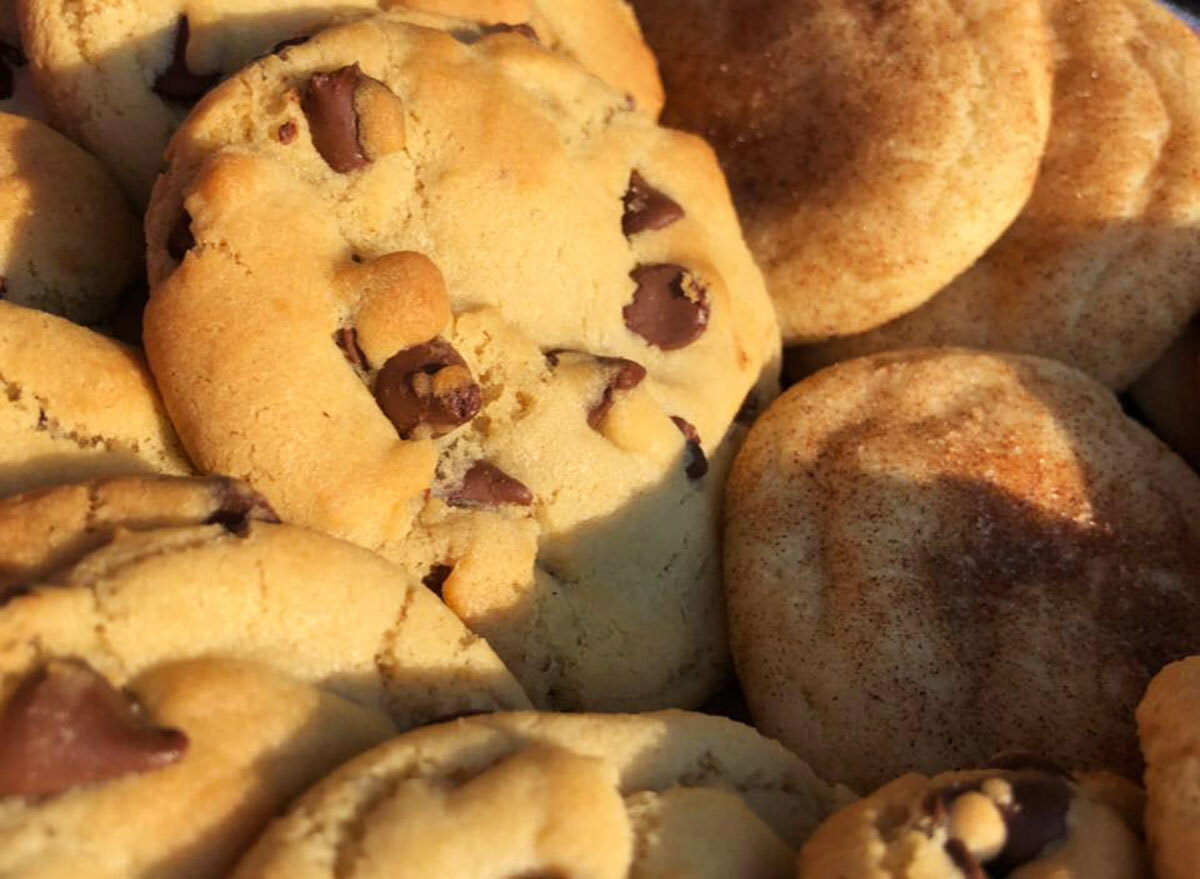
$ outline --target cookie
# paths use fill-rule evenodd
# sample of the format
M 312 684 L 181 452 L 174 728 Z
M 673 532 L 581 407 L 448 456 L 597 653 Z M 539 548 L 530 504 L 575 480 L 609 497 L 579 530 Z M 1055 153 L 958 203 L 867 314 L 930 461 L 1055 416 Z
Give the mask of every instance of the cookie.
M 639 0 L 634 3 L 648 42 L 657 55 L 669 99 L 663 122 L 702 134 L 714 145 L 729 179 L 750 246 L 764 272 L 787 343 L 808 343 L 868 330 L 921 305 L 980 256 L 1002 233 L 1028 199 L 1044 145 L 1050 110 L 1050 54 L 1038 0 L 873 3 L 862 0 L 804 3 L 775 0 L 750 6 L 730 0 Z
M 1164 354 L 1130 388 L 1129 392 L 1141 412 L 1165 442 L 1195 468 L 1200 469 L 1200 320 L 1194 319 Z
M 142 246 L 140 230 L 121 193 L 100 162 L 44 124 L 27 118 L 0 112 L 0 282 L 0 295 L 7 301 L 48 311 L 82 323 L 97 323 L 115 311 L 122 291 L 139 277 L 142 270 Z
M 927 773 L 980 764 L 999 751 L 1021 749 L 1063 763 L 1136 775 L 1140 766 L 1131 714 L 1148 680 L 1164 664 L 1187 654 L 1200 639 L 1200 477 L 1121 410 L 1111 393 L 1083 374 L 1049 360 L 944 349 L 880 354 L 832 367 L 791 388 L 755 424 L 733 467 L 726 493 L 724 557 L 733 656 L 753 715 L 762 731 L 795 749 L 820 775 L 865 789 L 911 769 Z
M 473 717 L 408 733 L 359 757 L 313 788 L 258 843 L 233 874 L 239 879 L 393 876 L 398 877 L 453 876 L 459 879 L 548 875 L 654 879 L 683 876 L 788 879 L 794 875 L 794 850 L 816 825 L 851 796 L 820 781 L 800 760 L 748 727 L 725 720 L 681 711 L 644 715 L 560 715 L 521 713 Z
M 483 640 L 467 631 L 412 575 L 357 547 L 305 529 L 276 524 L 263 499 L 229 481 L 126 480 L 68 488 L 0 502 L 0 551 L 4 572 L 0 615 L 0 871 L 21 875 L 220 876 L 293 795 L 350 755 L 398 731 L 451 714 L 528 706 L 524 694 Z M 129 689 L 140 705 L 133 709 L 119 690 Z M 23 530 L 30 551 L 14 551 Z
M 1086 372 L 1116 390 L 1126 387 L 1159 357 L 1200 306 L 1200 91 L 1200 40 L 1154 0 L 1056 0 L 1048 6 L 1056 56 L 1052 128 L 1032 197 L 1008 231 L 974 266 L 919 309 L 869 333 L 820 346 L 805 357 L 813 365 L 885 350 L 947 344 L 1026 353 L 1060 360 Z
M 169 422 L 141 354 L 120 343 L 51 315 L 0 302 L 0 386 L 3 390 L 0 431 L 0 495 L 8 495 L 36 487 L 101 476 L 135 472 L 178 474 L 191 473 L 190 465 Z
M 778 372 L 778 333 L 759 274 L 743 245 L 718 167 L 703 142 L 656 126 L 600 82 L 518 34 L 497 34 L 465 44 L 444 33 L 382 16 L 332 30 L 249 68 L 205 98 L 175 137 L 147 219 L 152 296 L 144 319 L 146 352 L 182 440 L 202 470 L 244 477 L 289 520 L 320 528 L 427 572 L 449 607 L 492 644 L 541 708 L 619 710 L 699 705 L 728 671 L 717 563 L 717 497 L 732 441 L 722 442 L 747 398 L 769 399 Z
M 129 0 L 92 5 L 79 0 L 25 0 L 21 7 L 23 33 L 36 81 L 52 112 L 55 125 L 107 163 L 133 202 L 144 206 L 160 169 L 165 145 L 192 105 L 220 80 L 279 44 L 288 44 L 337 20 L 389 10 L 414 9 L 414 21 L 454 29 L 471 40 L 496 29 L 526 33 L 575 60 L 635 100 L 646 112 L 656 116 L 662 104 L 662 92 L 653 57 L 642 42 L 634 15 L 622 0 L 348 0 L 332 4 L 325 0 L 231 0 L 202 4 L 178 1 L 150 4 Z M 465 20 L 440 20 L 421 10 Z
M 1200 796 L 1200 766 L 1196 759 L 1200 746 L 1200 658 L 1191 657 L 1167 666 L 1150 683 L 1136 714 L 1142 748 L 1146 763 L 1145 782 L 1147 794 L 1146 829 L 1155 875 L 1159 879 L 1182 879 L 1194 876 L 1196 864 L 1200 862 Z
M 1119 814 L 1069 776 L 1035 769 L 1000 770 L 987 769 L 944 773 L 932 778 L 908 773 L 835 814 L 812 835 L 801 850 L 798 879 L 865 879 L 886 875 L 930 879 L 983 879 L 988 876 L 1053 877 L 1060 879 L 1143 879 L 1148 876 L 1141 844 Z

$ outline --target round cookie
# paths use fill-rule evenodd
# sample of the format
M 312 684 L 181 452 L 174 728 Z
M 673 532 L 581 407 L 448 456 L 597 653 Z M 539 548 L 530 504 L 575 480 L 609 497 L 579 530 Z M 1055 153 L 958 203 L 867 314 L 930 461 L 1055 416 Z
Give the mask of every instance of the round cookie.
M 1046 137 L 1050 106 L 1050 59 L 1040 3 L 1034 0 L 881 3 L 858 0 L 801 3 L 779 0 L 748 5 L 731 0 L 642 0 L 634 3 L 650 46 L 655 50 L 669 98 L 664 123 L 703 134 L 714 145 L 729 179 L 750 247 L 764 272 L 787 343 L 810 343 L 867 330 L 918 307 L 968 266 L 998 238 L 1028 199 Z
M 138 223 L 102 164 L 46 125 L 27 118 L 0 112 L 0 260 L 0 294 L 5 300 L 55 313 L 81 323 L 97 323 L 115 311 L 121 292 L 141 274 L 141 236 Z
M 1156 878 L 1161 879 L 1184 879 L 1195 875 L 1196 864 L 1200 862 L 1200 766 L 1195 758 L 1200 746 L 1200 659 L 1194 656 L 1166 666 L 1150 683 L 1136 714 L 1142 749 L 1146 761 L 1145 782 L 1147 794 L 1146 831 Z
M 1159 359 L 1130 387 L 1129 392 L 1138 407 L 1157 433 L 1179 454 L 1195 468 L 1200 469 L 1200 319 L 1193 319 L 1183 333 Z
M 0 503 L 0 844 L 0 872 L 28 875 L 223 876 L 259 830 L 294 794 L 350 755 L 400 730 L 458 713 L 525 707 L 529 701 L 486 643 L 466 630 L 414 577 L 376 556 L 322 534 L 276 523 L 264 500 L 229 480 L 124 479 L 46 491 Z M 127 688 L 141 703 L 133 712 L 115 688 Z
M 452 876 L 462 879 L 506 879 L 517 876 L 593 877 L 599 879 L 738 876 L 747 879 L 791 879 L 795 849 L 820 821 L 852 796 L 819 780 L 802 761 L 748 727 L 723 719 L 679 711 L 644 715 L 563 715 L 520 713 L 472 717 L 406 734 L 357 758 L 317 785 L 268 831 L 235 872 L 236 879 L 299 879 Z
M 1053 358 L 1083 370 L 1114 389 L 1123 389 L 1154 362 L 1200 306 L 1200 89 L 1200 40 L 1154 0 L 1056 0 L 1048 5 L 1056 58 L 1052 127 L 1033 194 L 1012 227 L 977 263 L 921 308 L 871 332 L 818 347 L 803 355 L 812 366 L 886 350 L 948 344 L 1017 352 Z
M 0 302 L 0 403 L 0 495 L 8 495 L 36 487 L 107 475 L 136 472 L 178 474 L 191 473 L 191 467 L 180 446 L 140 353 L 120 343 L 51 315 Z
M 832 367 L 789 389 L 752 428 L 727 483 L 724 554 L 732 650 L 751 711 L 761 730 L 791 746 L 823 776 L 865 788 L 912 768 L 927 773 L 982 763 L 998 751 L 1018 749 L 1081 766 L 1136 774 L 1140 765 L 1131 715 L 1146 683 L 1163 664 L 1186 654 L 1200 638 L 1200 478 L 1140 425 L 1125 417 L 1112 394 L 1088 377 L 1055 362 L 1026 357 L 939 349 L 881 354 Z
M 884 875 L 924 879 L 983 879 L 988 876 L 1010 876 L 1019 879 L 1143 879 L 1148 875 L 1140 842 L 1116 811 L 1068 776 L 1031 769 L 988 769 L 944 773 L 933 778 L 915 774 L 906 774 L 832 816 L 806 842 L 800 854 L 798 879 L 873 879 Z
M 147 220 L 152 295 L 145 317 L 145 349 L 173 420 L 198 467 L 249 480 L 288 520 L 321 528 L 429 573 L 449 606 L 497 649 L 540 708 L 618 710 L 698 705 L 718 686 L 728 669 L 717 564 L 717 499 L 732 440 L 723 441 L 746 397 L 768 399 L 776 384 L 780 340 L 760 276 L 744 247 L 719 169 L 702 141 L 659 128 L 598 81 L 518 34 L 496 34 L 471 43 L 383 16 L 327 31 L 309 42 L 257 63 L 204 99 L 174 139 Z
M 389 10 L 413 10 L 412 18 L 473 36 L 510 25 L 531 30 L 536 39 L 572 58 L 632 98 L 653 117 L 662 107 L 662 91 L 653 57 L 642 42 L 635 17 L 623 0 L 345 0 L 332 4 L 326 0 L 221 0 L 199 3 L 194 0 L 126 0 L 89 5 L 81 0 L 25 0 L 21 8 L 23 33 L 37 83 L 52 112 L 55 125 L 105 161 L 136 205 L 147 201 L 168 140 L 193 104 L 221 79 L 276 46 L 316 32 L 337 20 Z M 455 17 L 465 21 L 439 20 L 421 11 Z

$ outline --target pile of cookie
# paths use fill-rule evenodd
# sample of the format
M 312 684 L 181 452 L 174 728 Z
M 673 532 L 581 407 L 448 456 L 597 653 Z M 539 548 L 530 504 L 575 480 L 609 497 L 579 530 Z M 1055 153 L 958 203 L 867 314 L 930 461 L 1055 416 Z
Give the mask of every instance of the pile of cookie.
M 1200 462 L 1200 362 L 1193 319 L 1200 294 L 1200 39 L 1155 0 L 769 0 L 285 0 L 17 0 L 0 3 L 0 229 L 0 387 L 0 875 L 28 877 L 748 877 L 1187 877 L 1199 875 L 1200 648 L 1200 478 L 1181 457 Z

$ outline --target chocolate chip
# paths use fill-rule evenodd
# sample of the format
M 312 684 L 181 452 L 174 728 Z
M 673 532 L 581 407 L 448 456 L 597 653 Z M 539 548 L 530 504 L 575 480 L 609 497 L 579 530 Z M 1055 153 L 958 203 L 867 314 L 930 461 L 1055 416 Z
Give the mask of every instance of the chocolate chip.
M 192 219 L 187 211 L 183 210 L 168 236 L 166 246 L 169 256 L 177 262 L 182 262 L 188 251 L 194 247 L 196 242 L 191 229 Z
M 598 430 L 602 421 L 612 407 L 617 392 L 630 390 L 638 386 L 646 376 L 646 368 L 635 362 L 624 358 L 614 357 L 596 357 L 600 366 L 609 372 L 608 380 L 602 393 L 600 401 L 591 407 L 587 415 L 588 424 L 594 429 Z
M 679 204 L 663 193 L 648 184 L 638 171 L 634 170 L 631 174 L 627 190 L 623 198 L 624 210 L 622 221 L 622 230 L 627 238 L 643 231 L 660 229 L 669 226 L 684 217 L 685 213 Z
M 964 875 L 966 879 L 988 879 L 982 867 L 962 841 L 956 838 L 951 838 L 945 843 L 944 848 L 949 858 Z
M 533 27 L 526 23 L 511 24 L 503 23 L 495 24 L 480 26 L 480 35 L 485 36 L 507 33 L 514 33 L 524 37 L 536 43 L 540 43 L 539 37 Z
M 630 275 L 637 286 L 632 301 L 623 308 L 624 322 L 628 328 L 651 344 L 665 350 L 675 350 L 686 346 L 696 340 L 705 330 L 709 316 L 709 306 L 706 290 L 685 268 L 673 264 L 656 264 L 637 267 Z
M 431 568 L 429 572 L 422 580 L 423 584 L 441 599 L 444 585 L 453 570 L 452 566 L 444 564 L 436 564 Z
M 477 461 L 465 474 L 461 484 L 446 496 L 446 502 L 451 506 L 462 507 L 508 505 L 529 506 L 533 501 L 533 496 L 529 489 L 522 483 L 486 461 Z
M 369 369 L 365 355 L 358 343 L 356 329 L 349 327 L 338 328 L 334 335 L 335 342 L 342 351 L 347 361 L 359 372 L 365 374 Z
M 709 466 L 698 432 L 691 423 L 679 416 L 671 416 L 671 420 L 685 437 L 689 456 L 685 469 L 686 475 L 693 480 L 700 479 L 708 472 Z
M 310 79 L 302 103 L 302 109 L 308 119 L 314 146 L 332 169 L 340 173 L 349 173 L 370 163 L 359 142 L 359 123 L 354 99 L 356 90 L 365 77 L 357 63 L 330 73 L 316 73 Z
M 218 491 L 218 509 L 206 519 L 206 524 L 218 524 L 239 537 L 244 537 L 248 535 L 251 520 L 278 524 L 281 520 L 278 515 L 266 499 L 244 483 L 230 478 L 222 481 Z
M 194 74 L 186 66 L 186 52 L 190 31 L 188 19 L 185 15 L 179 19 L 171 63 L 156 79 L 153 86 L 154 91 L 162 97 L 174 101 L 185 103 L 193 103 L 209 91 L 219 79 L 219 74 Z
M 296 138 L 298 129 L 295 122 L 289 120 L 281 125 L 278 130 L 278 138 L 281 143 L 285 145 L 291 144 Z
M 374 394 L 380 407 L 396 428 L 401 438 L 408 439 L 423 425 L 434 437 L 442 435 L 472 419 L 482 406 L 482 393 L 463 359 L 450 344 L 440 338 L 394 354 L 384 365 L 376 378 Z
M 1038 857 L 1047 846 L 1065 837 L 1067 830 L 1066 820 L 1071 800 L 1071 790 L 1064 779 L 1039 773 L 1022 773 L 1009 781 L 1013 791 L 1012 803 L 1001 808 L 1007 828 L 1006 844 L 1000 854 L 988 862 L 989 873 L 1003 876 Z
M 178 730 L 151 727 L 133 703 L 82 661 L 51 661 L 25 679 L 15 690 L 0 716 L 0 796 L 42 797 L 58 794 L 75 787 L 162 768 L 181 759 L 188 745 L 186 736 Z

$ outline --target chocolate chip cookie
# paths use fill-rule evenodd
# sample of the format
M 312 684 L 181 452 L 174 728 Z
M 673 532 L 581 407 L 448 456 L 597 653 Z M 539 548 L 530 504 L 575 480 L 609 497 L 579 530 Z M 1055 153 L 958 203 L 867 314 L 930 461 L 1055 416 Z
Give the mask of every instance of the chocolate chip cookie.
M 1019 352 L 1061 360 L 1090 374 L 1114 389 L 1125 388 L 1157 359 L 1200 307 L 1200 89 L 1200 40 L 1154 0 L 1056 0 L 1048 5 L 1056 58 L 1052 126 L 1033 194 L 1016 221 L 980 261 L 921 308 L 869 333 L 821 346 L 806 358 L 815 365 L 896 348 L 951 344 Z
M 138 222 L 129 209 L 121 193 L 100 162 L 44 124 L 27 118 L 0 112 L 0 298 L 21 305 L 34 307 L 84 323 L 97 323 L 115 312 L 122 291 L 142 274 L 142 242 Z
M 139 352 L 92 331 L 44 313 L 0 302 L 0 436 L 0 496 L 32 488 L 119 473 L 188 474 L 192 470 L 164 411 L 152 379 Z
M 623 0 L 346 0 L 334 4 L 326 0 L 223 0 L 201 3 L 174 0 L 150 4 L 133 0 L 97 4 L 76 0 L 27 0 L 21 6 L 23 34 L 35 77 L 56 125 L 109 164 L 131 200 L 144 206 L 162 162 L 163 149 L 190 108 L 213 86 L 257 56 L 280 49 L 337 21 L 387 10 L 412 10 L 412 20 L 457 31 L 463 39 L 477 39 L 496 30 L 523 34 L 573 58 L 656 116 L 663 99 L 653 57 L 641 40 L 636 20 Z M 448 21 L 422 11 L 460 18 Z
M 780 340 L 760 276 L 744 246 L 717 164 L 702 141 L 657 127 L 596 79 L 517 33 L 496 33 L 471 43 L 383 16 L 334 29 L 252 66 L 205 98 L 174 139 L 147 220 L 152 291 L 144 325 L 148 358 L 183 441 L 202 469 L 246 478 L 289 520 L 324 529 L 426 572 L 448 606 L 493 645 L 541 707 L 619 710 L 698 704 L 720 684 L 727 667 L 717 559 L 716 501 L 731 443 L 723 442 L 745 400 L 768 399 L 775 385 Z
M 124 480 L 70 487 L 0 501 L 0 871 L 21 875 L 190 876 L 222 876 L 266 821 L 299 790 L 341 760 L 399 730 L 458 713 L 528 706 L 526 697 L 484 641 L 468 632 L 414 577 L 368 552 L 306 529 L 280 525 L 264 499 L 228 480 Z
M 820 781 L 800 760 L 748 727 L 726 720 L 681 711 L 636 716 L 504 714 L 468 718 L 406 734 L 352 761 L 310 791 L 263 837 L 234 874 L 239 879 L 307 879 L 452 876 L 458 879 L 505 879 L 518 876 L 586 876 L 606 879 L 688 877 L 692 879 L 789 879 L 795 875 L 795 850 L 816 825 L 851 796 Z
M 908 773 L 834 815 L 813 834 L 801 851 L 798 879 L 863 879 L 885 875 L 924 879 L 985 879 L 992 876 L 1053 877 L 1057 879 L 1142 879 L 1148 875 L 1141 843 L 1115 810 L 1065 773 L 1025 768 L 977 770 L 945 773 L 932 778 Z
M 727 487 L 724 552 L 732 647 L 749 706 L 761 729 L 797 750 L 821 775 L 865 788 L 911 768 L 931 773 L 953 766 L 980 765 L 997 751 L 1019 749 L 1089 769 L 1108 768 L 1135 776 L 1141 764 L 1131 717 L 1147 681 L 1165 663 L 1189 654 L 1200 640 L 1200 477 L 1141 426 L 1124 416 L 1114 395 L 1083 374 L 1049 360 L 943 348 L 878 355 L 834 366 L 794 386 L 756 422 L 733 468 Z
M 664 122 L 703 134 L 715 147 L 729 179 L 750 246 L 763 270 L 788 343 L 807 343 L 868 330 L 921 305 L 978 258 L 999 237 L 1028 199 L 1044 146 L 1050 112 L 1050 54 L 1040 0 L 911 0 L 895 3 L 872 0 L 767 0 L 749 4 L 735 0 L 634 0 L 648 42 L 657 55 L 669 98 Z

